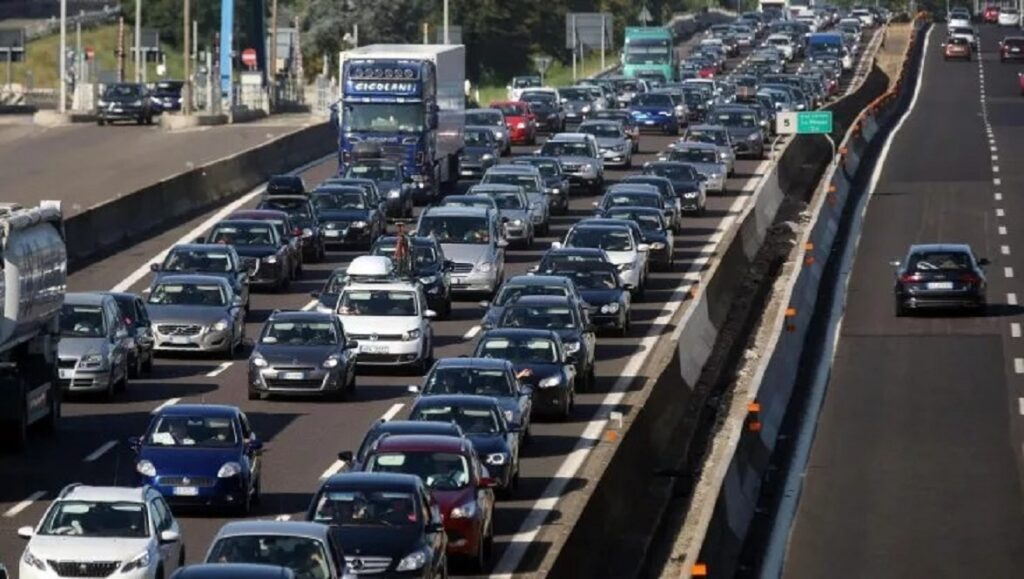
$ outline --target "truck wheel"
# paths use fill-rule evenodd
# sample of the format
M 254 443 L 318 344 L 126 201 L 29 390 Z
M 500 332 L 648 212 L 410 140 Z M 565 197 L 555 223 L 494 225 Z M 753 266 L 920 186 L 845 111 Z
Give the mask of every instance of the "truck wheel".
M 24 381 L 19 378 L 15 380 L 17 396 L 21 399 L 21 412 L 16 416 L 5 422 L 0 422 L 0 446 L 12 452 L 18 452 L 23 450 L 27 447 L 28 436 L 27 409 L 24 404 Z
M 40 424 L 40 428 L 44 434 L 52 434 L 56 432 L 58 423 L 61 413 L 61 395 L 60 388 L 56 380 L 53 379 L 49 399 L 49 411 L 47 416 Z

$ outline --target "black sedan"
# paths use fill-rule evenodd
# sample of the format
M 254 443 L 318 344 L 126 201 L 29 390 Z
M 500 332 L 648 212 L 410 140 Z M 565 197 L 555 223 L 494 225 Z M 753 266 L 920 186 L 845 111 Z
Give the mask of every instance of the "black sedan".
M 895 260 L 891 263 L 896 267 L 894 291 L 896 316 L 903 316 L 915 310 L 927 308 L 960 308 L 983 312 L 986 306 L 987 281 L 982 268 L 990 263 L 986 258 L 976 258 L 970 246 L 960 244 L 924 244 L 912 245 L 904 261 Z
M 640 227 L 642 241 L 650 246 L 649 262 L 663 271 L 671 271 L 674 260 L 674 236 L 664 216 L 663 212 L 655 208 L 645 207 L 629 207 L 617 206 L 606 209 L 604 216 L 611 219 L 619 219 L 635 221 Z
M 544 182 L 544 186 L 549 200 L 551 214 L 563 215 L 567 213 L 569 206 L 569 194 L 570 184 L 568 175 L 564 172 L 558 159 L 554 157 L 532 156 L 513 158 L 510 164 L 519 165 L 528 165 L 537 167 Z
M 585 267 L 589 264 L 612 264 L 606 252 L 600 248 L 580 247 L 563 247 L 548 250 L 542 257 L 538 265 L 533 267 L 530 271 L 544 273 L 567 267 Z
M 399 162 L 386 159 L 360 159 L 349 164 L 346 170 L 345 177 L 351 179 L 362 179 L 372 181 L 376 186 L 377 190 L 384 201 L 384 210 L 388 218 L 411 218 L 413 214 L 414 202 L 412 190 L 409 185 L 410 181 L 405 175 L 403 165 Z
M 591 263 L 584 265 L 571 265 L 545 273 L 552 275 L 560 275 L 572 279 L 586 303 L 591 321 L 596 328 L 611 328 L 620 336 L 626 335 L 631 327 L 631 294 L 632 286 L 622 283 L 618 268 L 611 263 Z
M 765 159 L 765 132 L 756 111 L 745 105 L 720 105 L 709 111 L 707 123 L 725 126 L 730 134 L 737 157 L 744 156 L 754 159 Z
M 706 179 L 690 164 L 671 161 L 658 161 L 645 164 L 643 171 L 644 175 L 654 175 L 668 178 L 672 183 L 674 191 L 680 198 L 683 211 L 702 215 L 706 207 Z
M 152 124 L 154 115 L 158 112 L 154 110 L 153 102 L 145 86 L 138 83 L 117 83 L 108 85 L 97 101 L 96 105 L 97 124 L 101 126 L 118 121 L 124 121 L 135 122 L 140 125 L 144 124 Z
M 450 273 L 455 266 L 450 260 L 446 260 L 440 243 L 434 237 L 407 236 L 410 250 L 409 261 L 404 264 L 396 264 L 400 274 L 415 280 L 422 286 L 430 309 L 438 313 L 440 317 L 448 317 L 452 309 L 452 299 Z M 393 236 L 379 237 L 370 252 L 371 255 L 394 257 L 397 237 Z
M 495 137 L 491 128 L 479 126 L 466 126 L 464 132 L 465 146 L 459 160 L 459 179 L 480 180 L 487 171 L 494 166 L 501 154 L 500 144 Z
M 314 191 L 312 199 L 319 220 L 324 230 L 325 242 L 329 244 L 348 245 L 357 245 L 369 248 L 375 240 L 385 231 L 386 225 L 383 213 L 370 201 L 366 192 L 356 187 L 346 186 L 332 186 Z
M 322 261 L 326 253 L 326 247 L 323 232 L 311 201 L 307 195 L 275 195 L 265 197 L 259 204 L 257 209 L 263 209 L 283 211 L 289 214 L 293 225 L 301 230 L 300 243 L 304 260 L 315 261 Z
M 473 356 L 479 358 L 498 358 L 507 360 L 512 363 L 520 382 L 531 386 L 533 411 L 540 414 L 553 415 L 564 421 L 570 419 L 574 408 L 575 388 L 575 358 L 566 352 L 557 333 L 547 330 L 507 328 L 487 331 L 480 339 Z
M 245 267 L 250 273 L 249 286 L 269 287 L 280 290 L 289 286 L 294 268 L 289 243 L 279 235 L 272 223 L 266 221 L 242 219 L 232 219 L 219 222 L 206 237 L 197 239 L 195 243 L 221 244 L 233 246 Z

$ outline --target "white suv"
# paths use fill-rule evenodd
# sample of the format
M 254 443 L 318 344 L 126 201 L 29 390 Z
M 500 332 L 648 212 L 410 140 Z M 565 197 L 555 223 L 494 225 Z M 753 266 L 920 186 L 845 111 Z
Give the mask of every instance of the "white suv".
M 23 579 L 70 577 L 100 577 L 115 576 L 120 579 L 151 579 L 167 577 L 184 564 L 185 554 L 179 526 L 160 493 L 151 487 L 93 487 L 75 483 L 66 487 L 50 505 L 38 527 L 21 527 L 17 534 L 29 541 L 20 560 L 19 576 Z

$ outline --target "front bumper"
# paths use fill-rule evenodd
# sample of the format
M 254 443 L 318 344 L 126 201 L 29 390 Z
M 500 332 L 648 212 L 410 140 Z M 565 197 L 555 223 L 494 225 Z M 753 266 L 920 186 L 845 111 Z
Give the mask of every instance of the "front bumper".
M 140 483 L 151 485 L 161 493 L 167 502 L 173 506 L 230 506 L 242 504 L 249 490 L 247 484 L 241 476 L 221 478 L 215 476 L 186 474 L 159 474 L 155 477 L 141 477 Z
M 249 386 L 251 391 L 270 394 L 301 395 L 320 396 L 338 392 L 345 388 L 344 367 L 340 366 L 330 370 L 321 368 L 280 368 L 270 367 L 261 369 L 250 366 L 249 373 Z
M 569 205 L 567 192 L 569 191 L 559 188 L 559 192 L 555 193 L 553 189 L 548 189 L 548 195 L 550 207 L 553 209 L 563 210 L 567 210 Z
M 107 107 L 103 108 L 98 108 L 96 112 L 98 118 L 106 121 L 115 120 L 138 120 L 146 117 L 148 113 L 141 107 Z
M 532 227 L 526 223 L 522 223 L 516 227 L 510 224 L 506 225 L 504 230 L 507 239 L 511 241 L 523 241 L 528 240 L 532 231 Z
M 161 351 L 225 352 L 231 348 L 233 337 L 231 328 L 222 331 L 194 324 L 169 324 L 153 323 L 152 328 L 154 339 L 154 350 Z
M 621 167 L 626 165 L 631 160 L 626 150 L 621 151 L 607 150 L 602 152 L 602 158 L 604 166 L 612 166 Z
M 602 313 L 599 306 L 589 308 L 589 313 L 592 323 L 599 328 L 606 328 L 621 329 L 624 325 L 624 318 L 621 308 L 613 313 Z
M 256 270 L 252 275 L 250 279 L 250 287 L 269 287 L 278 286 L 282 284 L 287 274 L 282 267 L 282 263 L 278 261 L 275 263 L 268 263 L 261 259 L 254 260 L 257 263 Z M 252 260 L 246 260 L 247 263 Z
M 423 356 L 423 337 L 410 341 L 398 340 L 375 340 L 350 334 L 351 338 L 360 342 L 359 352 L 356 358 L 357 365 L 370 366 L 398 366 L 414 364 L 422 360 Z
M 345 227 L 332 229 L 328 227 L 324 229 L 325 242 L 329 244 L 347 245 L 354 244 L 363 244 L 370 243 L 372 240 L 370 227 L 357 228 L 350 225 Z
M 59 367 L 58 376 L 61 387 L 65 392 L 102 392 L 108 389 L 112 376 L 111 370 L 105 367 L 97 368 L 82 369 Z M 62 361 L 62 365 L 67 363 Z
M 543 415 L 559 415 L 564 413 L 569 404 L 569 398 L 568 386 L 561 384 L 553 387 L 541 388 L 537 387 L 533 389 L 533 412 Z

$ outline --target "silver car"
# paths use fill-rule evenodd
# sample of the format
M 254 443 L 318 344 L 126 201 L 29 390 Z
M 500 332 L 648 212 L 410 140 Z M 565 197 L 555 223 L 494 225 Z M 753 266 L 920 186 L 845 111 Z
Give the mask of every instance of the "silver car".
M 61 333 L 58 349 L 58 376 L 63 390 L 71 392 L 103 393 L 109 399 L 118 391 L 124 390 L 127 386 L 130 337 L 114 298 L 110 294 L 90 293 L 70 293 L 65 296 L 64 304 L 59 317 Z
M 503 113 L 498 109 L 474 109 L 465 111 L 465 126 L 485 126 L 491 129 L 495 138 L 498 142 L 498 150 L 501 155 L 506 155 L 511 153 L 511 141 L 508 128 Z
M 434 236 L 440 243 L 445 256 L 454 263 L 450 275 L 452 292 L 494 294 L 500 286 L 504 276 L 505 252 L 508 243 L 502 235 L 498 214 L 490 209 L 475 207 L 430 207 L 422 212 L 414 234 L 421 236 Z
M 545 156 L 558 158 L 564 171 L 569 177 L 571 185 L 588 189 L 591 194 L 597 195 L 604 189 L 604 175 L 603 160 L 596 141 L 593 135 L 577 133 L 560 133 L 547 140 L 537 154 Z
M 602 156 L 604 166 L 614 166 L 628 169 L 632 167 L 632 143 L 624 131 L 621 123 L 617 121 L 605 120 L 590 120 L 581 124 L 577 131 L 581 133 L 592 134 L 595 138 Z
M 173 275 L 164 277 L 152 289 L 147 302 L 157 351 L 218 352 L 231 357 L 245 338 L 244 310 L 241 297 L 234 293 L 229 282 L 221 277 L 202 275 Z
M 531 165 L 500 165 L 489 169 L 480 183 L 485 184 L 509 184 L 521 187 L 525 193 L 529 202 L 529 214 L 534 227 L 539 235 L 547 235 L 550 227 L 550 202 L 543 176 L 541 174 L 539 168 Z
M 659 157 L 660 161 L 675 161 L 688 163 L 707 178 L 706 187 L 709 192 L 721 194 L 726 193 L 727 181 L 726 175 L 728 171 L 726 163 L 719 159 L 718 147 L 710 143 L 694 142 L 680 143 L 666 155 Z
M 468 193 L 472 195 L 486 196 L 494 200 L 502 226 L 505 238 L 511 242 L 517 242 L 526 249 L 532 245 L 535 233 L 534 224 L 531 218 L 530 202 L 524 192 L 522 187 L 517 185 L 482 184 L 471 187 Z
M 733 175 L 735 166 L 736 156 L 732 141 L 727 128 L 720 125 L 710 125 L 702 124 L 688 127 L 681 139 L 669 146 L 672 150 L 684 143 L 694 142 L 709 143 L 715 145 L 718 151 L 719 159 L 727 168 L 726 177 Z

